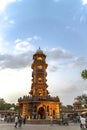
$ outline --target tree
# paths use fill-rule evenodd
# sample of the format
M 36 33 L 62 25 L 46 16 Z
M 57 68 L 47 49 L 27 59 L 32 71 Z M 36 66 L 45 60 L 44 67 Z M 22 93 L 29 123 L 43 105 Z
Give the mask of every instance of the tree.
M 69 109 L 73 109 L 73 106 L 71 105 L 67 105 L 68 110 Z
M 86 69 L 82 71 L 81 76 L 83 79 L 87 79 L 87 70 Z
M 5 102 L 6 101 L 2 98 L 0 98 L 0 110 L 8 110 L 12 107 L 14 107 L 16 111 L 17 109 L 18 111 L 18 108 L 14 103 L 12 104 Z
M 87 108 L 87 94 L 82 94 L 84 95 L 78 96 L 74 99 L 76 100 L 74 101 L 81 103 L 82 106 Z
M 3 98 L 0 98 L 0 110 L 6 109 L 5 108 L 4 105 L 5 107 L 5 102 Z

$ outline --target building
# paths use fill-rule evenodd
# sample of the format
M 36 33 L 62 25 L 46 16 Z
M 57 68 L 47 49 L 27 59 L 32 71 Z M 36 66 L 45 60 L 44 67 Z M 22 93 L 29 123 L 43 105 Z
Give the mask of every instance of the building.
M 45 60 L 46 60 L 46 56 L 40 48 L 39 48 L 33 56 L 33 62 L 31 66 L 32 70 L 33 70 L 32 73 L 32 80 L 31 89 L 28 96 L 23 96 L 23 98 L 20 97 L 18 100 L 19 105 L 22 116 L 25 116 L 26 115 L 30 117 L 30 119 L 49 119 L 50 115 L 52 115 L 55 119 L 59 117 L 60 117 L 60 104 L 61 106 L 60 100 L 58 96 L 54 97 L 50 96 L 50 95 L 47 89 L 48 89 L 47 80 L 46 78 L 47 74 L 46 70 L 48 66 L 48 65 Z

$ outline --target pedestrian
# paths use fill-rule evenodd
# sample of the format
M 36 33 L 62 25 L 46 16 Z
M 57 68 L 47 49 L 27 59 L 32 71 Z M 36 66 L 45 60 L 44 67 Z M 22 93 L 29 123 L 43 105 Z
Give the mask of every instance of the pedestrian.
M 17 128 L 18 122 L 18 117 L 19 116 L 15 115 L 15 128 Z
M 20 114 L 18 118 L 19 127 L 23 126 L 22 125 L 22 118 Z
M 81 114 L 80 119 L 80 128 L 82 129 L 86 128 L 86 120 L 83 114 L 82 116 Z
M 53 123 L 53 118 L 51 114 L 50 119 L 50 124 L 52 127 Z
M 23 124 L 26 124 L 26 118 L 27 120 L 26 114 L 23 119 Z

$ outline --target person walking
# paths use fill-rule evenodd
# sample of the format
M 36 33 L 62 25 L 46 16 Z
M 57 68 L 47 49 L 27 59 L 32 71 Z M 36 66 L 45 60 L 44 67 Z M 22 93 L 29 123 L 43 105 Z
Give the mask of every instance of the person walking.
M 83 114 L 82 116 L 81 114 L 80 119 L 80 127 L 81 129 L 85 129 L 86 127 L 86 120 Z
M 53 123 L 53 118 L 51 114 L 50 119 L 50 124 L 52 127 Z
M 19 127 L 23 126 L 22 125 L 22 118 L 20 114 L 18 118 Z
M 27 116 L 26 118 L 26 114 L 23 119 L 23 124 L 26 124 Z
M 15 128 L 17 128 L 18 122 L 18 116 L 16 114 L 15 119 Z

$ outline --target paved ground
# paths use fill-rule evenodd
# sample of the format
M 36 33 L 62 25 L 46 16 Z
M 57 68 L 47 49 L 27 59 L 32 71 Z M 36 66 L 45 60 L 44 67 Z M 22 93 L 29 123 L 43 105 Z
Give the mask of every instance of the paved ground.
M 35 124 L 37 125 L 33 124 L 35 125 L 30 124 L 22 125 L 22 127 L 20 128 L 16 128 L 14 127 L 14 123 L 11 124 L 9 123 L 0 122 L 0 130 L 17 130 L 15 129 L 20 130 L 80 130 L 79 124 L 72 124 L 74 123 L 70 124 L 68 125 L 70 126 L 60 126 L 56 124 L 55 124 L 52 126 L 48 125 L 50 124 L 44 125 L 39 125 Z

